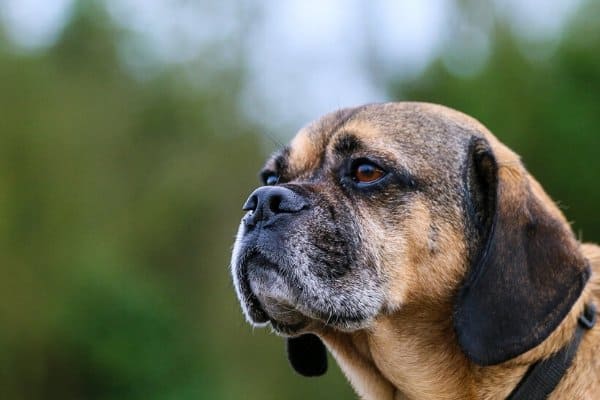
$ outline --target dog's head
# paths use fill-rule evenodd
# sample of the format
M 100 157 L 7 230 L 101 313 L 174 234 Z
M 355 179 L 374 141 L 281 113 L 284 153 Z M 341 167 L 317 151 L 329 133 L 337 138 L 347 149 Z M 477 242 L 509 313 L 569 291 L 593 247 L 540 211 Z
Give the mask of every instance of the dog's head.
M 497 364 L 522 353 L 539 344 L 557 327 L 579 295 L 590 272 L 564 217 L 520 163 L 519 158 L 472 118 L 441 106 L 417 103 L 389 103 L 364 106 L 332 113 L 301 130 L 290 145 L 271 157 L 261 173 L 263 185 L 249 196 L 233 252 L 232 273 L 236 289 L 247 319 L 254 325 L 270 323 L 277 332 L 294 337 L 326 326 L 346 332 L 368 328 L 375 319 L 387 316 L 409 303 L 434 305 L 452 298 L 454 306 L 453 320 L 459 344 L 470 359 L 482 365 Z M 306 335 L 290 342 L 290 359 L 297 369 L 309 376 L 323 372 L 323 348 L 314 361 L 302 359 L 318 345 L 318 339 Z

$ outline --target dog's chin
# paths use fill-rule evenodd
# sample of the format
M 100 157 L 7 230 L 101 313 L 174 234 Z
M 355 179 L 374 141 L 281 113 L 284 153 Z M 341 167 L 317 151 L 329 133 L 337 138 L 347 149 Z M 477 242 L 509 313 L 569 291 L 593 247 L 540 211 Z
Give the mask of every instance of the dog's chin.
M 298 310 L 295 304 L 297 300 L 295 295 L 291 293 L 289 286 L 275 269 L 261 267 L 252 269 L 248 273 L 248 280 L 251 293 L 255 298 L 257 303 L 274 330 L 278 333 L 284 335 L 293 335 L 299 333 L 309 325 L 310 321 L 308 317 Z
M 249 252 L 240 264 L 238 270 L 238 279 L 240 298 L 244 305 L 244 309 L 249 322 L 256 327 L 263 327 L 270 324 L 276 333 L 286 336 L 293 336 L 320 329 L 326 326 L 343 331 L 350 332 L 365 328 L 373 317 L 359 316 L 353 313 L 338 313 L 320 310 L 302 300 L 302 285 L 292 281 L 280 267 L 262 254 L 258 252 Z
M 251 324 L 260 328 L 270 324 L 275 332 L 282 335 L 293 335 L 301 333 L 310 325 L 311 319 L 299 311 L 295 305 L 298 297 L 293 291 L 290 285 L 283 276 L 279 267 L 262 255 L 255 253 L 245 259 L 243 264 L 239 268 L 239 288 L 247 318 Z

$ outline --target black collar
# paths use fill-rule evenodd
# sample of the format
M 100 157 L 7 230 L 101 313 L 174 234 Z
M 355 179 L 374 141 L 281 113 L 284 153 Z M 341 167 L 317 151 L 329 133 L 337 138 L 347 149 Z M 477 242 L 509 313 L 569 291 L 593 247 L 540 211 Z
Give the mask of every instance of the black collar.
M 584 333 L 592 328 L 596 321 L 596 307 L 592 304 L 587 304 L 584 309 L 583 313 L 579 316 L 577 325 L 571 341 L 565 346 L 551 357 L 533 364 L 513 391 L 506 400 L 544 400 L 552 393 L 572 363 L 579 346 Z

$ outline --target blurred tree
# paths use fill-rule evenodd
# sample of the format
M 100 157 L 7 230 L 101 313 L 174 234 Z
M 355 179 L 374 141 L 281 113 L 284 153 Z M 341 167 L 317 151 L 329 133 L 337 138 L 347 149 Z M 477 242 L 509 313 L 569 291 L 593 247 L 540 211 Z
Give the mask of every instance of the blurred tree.
M 243 319 L 232 288 L 227 265 L 242 202 L 256 182 L 256 173 L 264 157 L 261 130 L 242 115 L 238 100 L 245 75 L 243 59 L 224 65 L 211 63 L 213 47 L 192 68 L 173 66 L 140 79 L 122 67 L 118 46 L 126 33 L 113 26 L 100 2 L 80 1 L 60 40 L 47 51 L 29 54 L 16 51 L 0 36 L 0 327 L 0 399 L 258 399 L 355 398 L 351 389 L 334 364 L 326 377 L 311 381 L 294 375 L 286 364 L 281 340 L 262 330 L 252 331 Z M 418 81 L 393 83 L 390 90 L 396 97 L 433 101 L 456 107 L 479 118 L 503 140 L 523 154 L 526 163 L 555 198 L 572 207 L 566 211 L 588 238 L 599 242 L 597 169 L 600 69 L 599 26 L 591 16 L 598 11 L 584 10 L 550 61 L 539 65 L 524 58 L 515 39 L 500 24 L 493 39 L 492 57 L 481 74 L 472 78 L 457 78 L 447 72 L 442 62 L 435 63 Z
M 431 65 L 421 78 L 413 82 L 395 81 L 390 84 L 390 94 L 395 98 L 426 101 L 443 104 L 460 110 L 479 119 L 497 136 L 520 154 L 528 168 L 563 208 L 568 218 L 575 222 L 574 228 L 586 240 L 600 242 L 600 215 L 597 210 L 600 199 L 598 152 L 600 148 L 600 136 L 597 132 L 600 121 L 600 24 L 592 17 L 600 14 L 600 3 L 592 1 L 586 3 L 572 22 L 557 49 L 547 60 L 535 61 L 524 56 L 522 43 L 501 22 L 497 22 L 492 42 L 491 56 L 483 70 L 475 76 L 467 78 L 458 77 L 448 72 L 441 60 Z
M 306 383 L 287 369 L 282 341 L 264 332 L 248 335 L 251 329 L 244 321 L 231 284 L 228 267 L 230 247 L 240 216 L 239 207 L 256 182 L 256 173 L 265 157 L 258 128 L 241 115 L 238 104 L 243 65 L 212 65 L 208 52 L 193 70 L 208 86 L 190 84 L 188 72 L 174 66 L 143 80 L 135 79 L 120 63 L 117 45 L 124 33 L 113 27 L 100 2 L 78 2 L 72 19 L 57 44 L 43 53 L 27 54 L 12 51 L 8 42 L 0 45 L 0 246 L 0 293 L 0 360 L 0 399 L 226 399 L 233 398 L 264 399 L 316 397 L 320 392 L 332 397 L 352 393 L 338 373 L 326 379 L 333 381 L 324 392 L 321 382 Z

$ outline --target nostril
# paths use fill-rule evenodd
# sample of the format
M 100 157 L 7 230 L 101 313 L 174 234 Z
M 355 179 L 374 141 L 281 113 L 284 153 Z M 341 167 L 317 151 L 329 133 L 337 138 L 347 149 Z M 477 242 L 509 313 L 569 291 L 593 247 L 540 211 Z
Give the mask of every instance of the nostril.
M 243 212 L 244 211 L 255 211 L 257 207 L 258 200 L 256 195 L 251 195 L 246 201 L 242 207 Z
M 268 205 L 270 210 L 274 213 L 278 213 L 282 211 L 280 205 L 281 207 L 282 200 L 282 196 L 278 194 L 276 194 L 269 198 L 269 203 Z
M 244 221 L 247 226 L 253 226 L 262 220 L 266 223 L 280 214 L 296 213 L 309 207 L 306 199 L 288 188 L 269 186 L 264 186 L 255 190 L 248 198 L 242 208 L 247 213 L 244 217 Z

